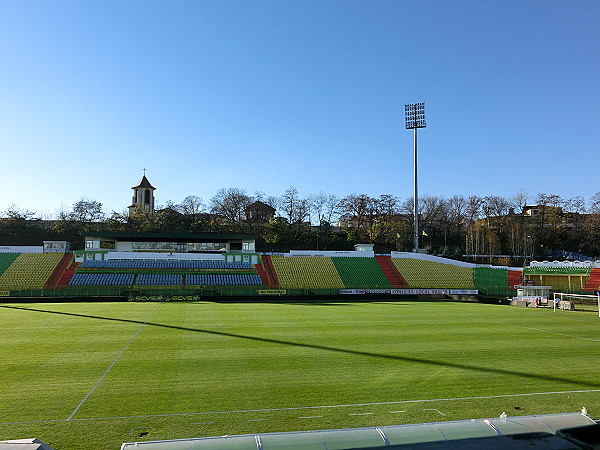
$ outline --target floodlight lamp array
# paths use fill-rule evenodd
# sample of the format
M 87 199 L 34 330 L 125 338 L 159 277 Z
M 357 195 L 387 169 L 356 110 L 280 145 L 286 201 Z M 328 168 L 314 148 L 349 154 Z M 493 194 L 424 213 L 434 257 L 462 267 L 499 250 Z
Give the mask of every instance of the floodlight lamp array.
M 406 129 L 424 128 L 426 126 L 424 110 L 424 103 L 406 104 L 405 109 Z

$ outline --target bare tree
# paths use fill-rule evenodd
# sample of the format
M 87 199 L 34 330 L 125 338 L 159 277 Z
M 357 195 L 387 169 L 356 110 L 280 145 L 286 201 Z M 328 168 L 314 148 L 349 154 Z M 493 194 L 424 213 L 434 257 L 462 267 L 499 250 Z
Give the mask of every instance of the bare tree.
M 524 190 L 520 190 L 516 195 L 511 198 L 510 204 L 517 214 L 523 214 L 527 205 L 528 207 L 529 197 L 528 193 Z
M 510 207 L 510 203 L 506 198 L 498 196 L 488 196 L 483 199 L 482 206 L 482 210 L 487 218 L 493 217 L 497 217 L 505 215 L 509 212 Z
M 284 193 L 282 196 L 281 205 L 281 209 L 287 217 L 290 224 L 301 223 L 309 216 L 310 208 L 309 200 L 300 198 L 297 188 L 291 185 Z
M 19 208 L 15 203 L 11 203 L 6 210 L 1 212 L 2 216 L 8 219 L 13 220 L 28 220 L 32 219 L 35 214 L 35 212 L 25 209 Z
M 340 204 L 341 212 L 347 219 L 347 231 L 350 231 L 354 233 L 354 239 L 364 239 L 369 237 L 369 227 L 374 210 L 374 199 L 364 194 L 359 195 L 353 194 L 341 199 Z
M 69 216 L 70 212 L 62 201 L 60 205 L 57 209 L 54 215 L 57 220 L 62 221 L 67 221 L 69 220 Z
M 468 254 L 475 255 L 487 255 L 491 256 L 497 254 L 501 249 L 499 240 L 493 230 L 480 220 L 472 225 L 469 229 L 466 236 L 466 250 Z
M 264 203 L 270 206 L 276 210 L 280 209 L 282 201 L 281 198 L 274 196 L 268 196 L 262 200 Z
M 327 199 L 326 195 L 322 190 L 317 194 L 313 194 L 309 195 L 309 200 L 311 215 L 311 222 L 316 224 L 320 226 L 323 222 L 323 218 L 325 207 L 326 199 Z
M 314 194 L 309 196 L 310 209 L 313 222 L 320 226 L 325 224 L 330 225 L 337 214 L 339 210 L 339 198 L 333 194 L 327 194 L 321 191 L 317 194 Z
M 467 199 L 461 195 L 456 195 L 447 200 L 447 209 L 448 219 L 451 227 L 457 231 L 459 231 L 465 224 L 467 219 L 468 203 Z
M 592 214 L 600 214 L 600 192 L 596 192 L 591 198 L 590 201 L 589 212 Z
M 555 194 L 551 194 L 539 193 L 536 200 L 537 204 L 541 206 L 557 208 L 562 208 L 564 205 L 564 201 L 561 196 Z
M 324 221 L 328 224 L 332 224 L 338 220 L 340 212 L 340 199 L 334 194 L 328 194 L 325 204 Z
M 589 212 L 584 223 L 584 228 L 586 247 L 587 251 L 596 256 L 600 255 L 600 192 L 598 192 L 590 198 Z
M 95 200 L 82 197 L 80 200 L 73 204 L 72 209 L 69 216 L 70 220 L 83 223 L 99 222 L 104 220 L 105 215 L 102 209 L 103 204 Z
M 393 195 L 383 194 L 378 198 L 373 200 L 374 211 L 375 213 L 373 220 L 369 223 L 370 228 L 369 233 L 371 240 L 379 244 L 384 244 L 388 248 L 397 248 L 396 244 L 405 224 L 399 214 L 399 199 Z
M 529 194 L 524 190 L 519 190 L 509 201 L 510 206 L 514 214 L 510 215 L 505 225 L 507 237 L 507 249 L 511 255 L 530 256 L 532 252 L 533 230 L 527 230 L 527 225 L 525 213 L 526 208 L 529 204 Z
M 428 226 L 433 229 L 440 228 L 440 224 L 444 218 L 446 210 L 446 202 L 442 197 L 436 196 L 426 196 L 419 199 L 419 212 L 421 217 L 420 221 L 424 226 Z
M 581 196 L 577 196 L 564 200 L 563 205 L 565 212 L 582 214 L 586 212 L 585 199 Z
M 180 212 L 186 215 L 193 216 L 202 213 L 206 211 L 206 206 L 202 198 L 194 195 L 187 195 L 181 203 L 177 208 Z
M 475 195 L 473 196 L 469 196 L 467 200 L 467 207 L 466 211 L 467 215 L 467 222 L 472 223 L 476 220 L 481 217 L 482 211 L 482 207 L 484 200 L 480 197 Z
M 388 216 L 393 216 L 399 213 L 399 199 L 395 196 L 387 194 L 382 194 L 377 201 L 378 207 L 380 214 Z
M 211 208 L 211 212 L 219 215 L 225 218 L 232 226 L 239 225 L 245 217 L 245 208 L 252 202 L 252 198 L 246 194 L 245 189 L 235 188 L 222 188 L 210 199 Z

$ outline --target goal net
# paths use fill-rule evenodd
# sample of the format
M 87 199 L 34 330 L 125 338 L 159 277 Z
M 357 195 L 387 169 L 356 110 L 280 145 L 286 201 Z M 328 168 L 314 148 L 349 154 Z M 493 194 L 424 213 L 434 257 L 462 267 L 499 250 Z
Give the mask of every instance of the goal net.
M 553 297 L 554 311 L 558 310 L 571 310 L 592 311 L 598 313 L 600 318 L 600 294 L 594 295 L 574 294 L 568 293 L 554 292 Z

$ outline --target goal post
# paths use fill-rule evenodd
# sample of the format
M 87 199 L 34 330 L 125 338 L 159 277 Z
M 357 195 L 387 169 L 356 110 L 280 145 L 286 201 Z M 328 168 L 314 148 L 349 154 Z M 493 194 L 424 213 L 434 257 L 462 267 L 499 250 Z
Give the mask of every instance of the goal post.
M 600 291 L 597 291 L 595 295 L 577 294 L 557 292 L 553 292 L 553 307 L 555 312 L 557 310 L 557 306 L 561 309 L 572 309 L 573 304 L 579 304 L 581 309 L 588 310 L 597 310 L 600 318 Z

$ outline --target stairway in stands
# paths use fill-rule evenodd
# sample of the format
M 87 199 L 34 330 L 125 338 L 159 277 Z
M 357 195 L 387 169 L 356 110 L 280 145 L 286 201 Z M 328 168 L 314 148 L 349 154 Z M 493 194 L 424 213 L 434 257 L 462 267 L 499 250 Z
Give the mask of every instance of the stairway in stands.
M 69 282 L 73 276 L 77 267 L 81 263 L 73 261 L 72 261 L 71 265 L 65 270 L 62 276 L 58 281 L 56 285 L 56 288 L 64 288 L 68 286 Z
M 42 289 L 52 289 L 56 288 L 60 279 L 63 275 L 66 269 L 73 259 L 73 253 L 65 253 L 44 285 Z
M 587 282 L 585 286 L 582 290 L 585 291 L 595 291 L 600 290 L 600 268 L 593 268 L 588 278 Z
M 510 289 L 515 289 L 514 286 L 517 285 L 521 285 L 522 281 L 521 279 L 523 272 L 519 270 L 508 270 L 508 284 Z
M 257 273 L 260 277 L 263 285 L 267 286 L 272 284 L 271 283 L 268 275 L 264 269 L 261 264 L 256 264 L 255 266 Z
M 279 287 L 279 281 L 276 274 L 270 255 L 262 255 L 262 265 L 268 277 L 268 281 L 267 285 L 274 287 Z M 262 279 L 262 274 L 261 277 Z
M 397 270 L 389 256 L 376 256 L 376 260 L 377 260 L 384 274 L 394 289 L 395 288 L 409 288 L 408 284 Z

